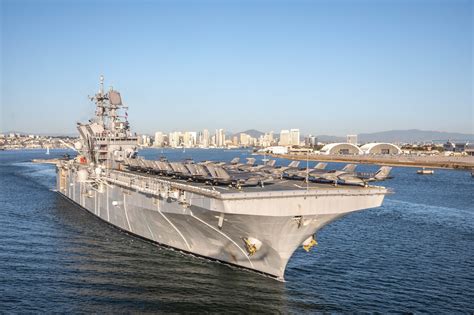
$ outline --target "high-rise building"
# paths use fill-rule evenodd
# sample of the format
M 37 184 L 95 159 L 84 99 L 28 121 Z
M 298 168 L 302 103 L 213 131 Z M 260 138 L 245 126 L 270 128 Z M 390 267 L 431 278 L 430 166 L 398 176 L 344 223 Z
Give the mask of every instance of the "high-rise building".
M 183 146 L 188 147 L 193 147 L 196 145 L 196 141 L 197 133 L 195 132 L 184 132 L 183 135 Z
M 151 140 L 149 136 L 147 135 L 142 135 L 141 137 L 141 141 L 139 138 L 139 144 L 143 146 L 147 146 L 146 147 L 150 146 L 151 142 Z
M 356 145 L 358 144 L 358 136 L 356 135 L 347 135 L 347 143 L 348 143 Z
M 238 137 L 237 136 L 233 136 L 232 139 L 232 145 L 237 146 L 239 143 Z
M 290 135 L 290 131 L 288 130 L 281 130 L 280 135 L 279 143 L 277 143 L 281 146 L 287 146 L 291 145 Z
M 162 147 L 164 144 L 164 134 L 161 132 L 155 132 L 154 145 L 156 147 Z
M 200 142 L 201 146 L 204 147 L 209 147 L 210 143 L 209 131 L 206 129 L 204 129 L 202 133 L 202 138 Z
M 225 137 L 224 130 L 222 129 L 216 129 L 216 146 L 219 147 L 224 147 L 225 145 Z
M 300 130 L 298 129 L 291 129 L 290 132 L 290 144 L 294 146 L 299 146 L 300 144 Z
M 243 133 L 241 133 L 240 136 L 240 145 L 243 146 L 249 146 L 250 144 L 251 136 L 247 134 Z
M 258 141 L 258 145 L 264 147 L 268 147 L 272 145 L 273 145 L 274 140 L 273 137 L 273 131 L 270 132 L 265 134 L 259 137 Z
M 274 143 L 274 133 L 275 132 L 271 131 L 267 134 L 266 133 L 266 138 L 268 142 L 269 140 L 269 145 L 273 145 Z
M 315 136 L 309 135 L 305 138 L 305 146 L 313 147 L 317 145 L 317 138 Z
M 174 148 L 178 147 L 182 145 L 181 141 L 182 139 L 182 133 L 180 132 L 173 132 L 169 133 L 169 146 Z

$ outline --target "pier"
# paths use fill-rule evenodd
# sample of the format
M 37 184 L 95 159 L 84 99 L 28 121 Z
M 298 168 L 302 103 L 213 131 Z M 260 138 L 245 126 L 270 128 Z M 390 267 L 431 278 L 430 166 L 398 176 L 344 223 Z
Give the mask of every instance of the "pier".
M 273 154 L 272 156 L 276 158 L 282 158 L 294 160 L 327 161 L 330 162 L 342 162 L 364 164 L 373 164 L 391 166 L 416 167 L 445 168 L 450 169 L 474 169 L 474 156 L 429 156 L 395 155 L 319 155 L 311 154 L 307 155 L 301 154 Z

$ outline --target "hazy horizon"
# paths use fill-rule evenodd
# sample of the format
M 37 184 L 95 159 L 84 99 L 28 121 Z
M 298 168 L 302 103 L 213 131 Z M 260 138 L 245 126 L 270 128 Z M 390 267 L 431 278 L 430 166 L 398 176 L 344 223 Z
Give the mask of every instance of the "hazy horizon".
M 1 4 L 1 109 L 0 131 L 14 130 L 29 133 L 74 134 L 77 121 L 86 121 L 94 114 L 94 106 L 86 97 L 97 92 L 99 75 L 104 74 L 106 86 L 112 85 L 121 92 L 134 131 L 151 134 L 156 131 L 222 129 L 236 132 L 253 129 L 278 133 L 282 129 L 299 128 L 303 134 L 343 136 L 349 134 L 414 129 L 474 134 L 473 85 L 473 2 L 468 0 L 438 1 L 298 1 L 294 2 L 240 1 L 221 2 L 207 1 L 61 1 L 3 0 Z
M 406 129 L 402 130 L 388 130 L 376 131 L 368 133 L 352 133 L 359 136 L 364 135 L 369 135 L 382 133 L 401 132 L 406 132 L 410 131 L 414 132 L 433 133 L 439 133 L 467 135 L 469 139 L 450 139 L 453 140 L 467 140 L 474 139 L 474 133 L 462 133 L 446 131 L 429 130 L 411 129 Z M 0 130 L 0 134 L 17 133 L 24 135 L 28 135 L 30 134 L 42 136 L 61 136 L 70 137 L 79 136 L 78 132 L 76 131 L 61 133 L 27 132 L 20 130 L 5 130 L 7 131 Z M 251 130 L 259 132 L 266 133 L 273 131 L 277 139 L 281 130 L 261 130 L 254 128 L 250 129 L 236 131 L 234 130 L 224 130 L 226 135 L 234 135 L 248 131 L 252 131 Z M 315 136 L 345 138 L 348 134 L 322 134 L 301 133 L 301 137 L 310 135 Z M 207 128 L 204 128 L 200 130 L 177 130 L 156 130 L 156 132 L 162 132 L 167 135 L 172 132 L 198 132 L 202 131 Z M 142 134 L 146 135 L 153 136 L 155 132 L 139 132 L 133 129 L 132 132 L 136 132 L 138 134 Z M 210 134 L 214 134 L 215 130 L 209 130 Z M 451 140 L 447 138 L 445 138 L 440 140 Z

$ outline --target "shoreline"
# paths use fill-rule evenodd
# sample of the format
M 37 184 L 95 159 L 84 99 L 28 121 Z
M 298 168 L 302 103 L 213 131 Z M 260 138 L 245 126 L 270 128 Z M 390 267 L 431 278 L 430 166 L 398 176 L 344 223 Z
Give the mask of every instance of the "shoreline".
M 400 156 L 390 156 L 386 157 L 382 156 L 353 156 L 331 155 L 310 155 L 306 158 L 306 155 L 280 154 L 270 154 L 269 156 L 276 158 L 283 158 L 293 160 L 306 161 L 307 158 L 309 161 L 343 162 L 362 164 L 375 164 L 385 166 L 394 166 L 420 168 L 422 167 L 442 169 L 449 169 L 470 170 L 474 169 L 474 157 L 467 156 L 465 157 L 428 157 L 412 156 L 414 157 Z

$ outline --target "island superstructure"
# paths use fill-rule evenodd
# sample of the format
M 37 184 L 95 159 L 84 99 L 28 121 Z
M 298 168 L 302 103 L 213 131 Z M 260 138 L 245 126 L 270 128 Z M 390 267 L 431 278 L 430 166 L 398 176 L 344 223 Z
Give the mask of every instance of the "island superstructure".
M 133 235 L 186 252 L 261 272 L 283 280 L 286 265 L 293 254 L 301 245 L 307 252 L 316 244 L 315 235 L 325 225 L 352 212 L 380 206 L 388 191 L 385 187 L 368 185 L 369 179 L 365 180 L 348 173 L 330 177 L 318 175 L 310 180 L 309 174 L 320 174 L 307 170 L 305 179 L 296 180 L 284 177 L 286 167 L 277 167 L 272 163 L 256 166 L 253 161 L 243 164 L 236 161 L 230 164 L 209 161 L 199 162 L 177 162 L 162 160 L 146 160 L 138 156 L 136 136 L 132 134 L 120 93 L 112 89 L 105 91 L 102 77 L 99 91 L 92 99 L 96 105 L 95 117 L 86 123 L 77 123 L 80 139 L 75 145 L 78 155 L 73 159 L 59 161 L 57 165 L 57 192 L 101 219 Z M 357 177 L 362 185 L 339 185 L 338 179 L 354 182 Z M 305 175 L 304 170 L 293 174 Z

